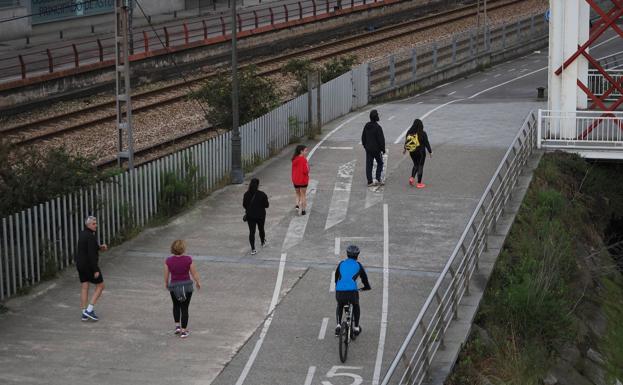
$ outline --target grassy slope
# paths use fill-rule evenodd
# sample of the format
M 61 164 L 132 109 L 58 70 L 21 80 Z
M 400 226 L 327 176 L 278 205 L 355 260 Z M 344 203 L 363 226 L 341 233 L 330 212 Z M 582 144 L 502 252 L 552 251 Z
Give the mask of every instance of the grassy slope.
M 602 235 L 611 215 L 623 215 L 623 167 L 619 165 L 590 164 L 575 156 L 557 153 L 545 155 L 536 171 L 532 183 L 497 262 L 476 320 L 476 327 L 463 349 L 454 371 L 446 383 L 450 385 L 501 384 L 538 385 L 554 364 L 563 346 L 590 346 L 604 355 L 608 378 L 623 378 L 623 322 L 623 281 L 604 245 Z M 604 335 L 600 336 L 590 332 L 592 309 L 601 309 L 607 319 Z

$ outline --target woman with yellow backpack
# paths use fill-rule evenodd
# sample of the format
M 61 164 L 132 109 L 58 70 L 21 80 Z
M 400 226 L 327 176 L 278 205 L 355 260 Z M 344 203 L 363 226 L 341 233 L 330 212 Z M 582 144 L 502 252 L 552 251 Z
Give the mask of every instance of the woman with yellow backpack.
M 417 183 L 416 188 L 420 189 L 425 187 L 425 185 L 422 181 L 423 169 L 426 157 L 426 150 L 432 156 L 433 153 L 429 143 L 427 134 L 424 130 L 422 121 L 416 118 L 406 135 L 403 154 L 408 151 L 413 162 L 413 166 L 411 175 L 409 179 L 409 183 L 412 187 L 415 183 L 415 177 L 417 173 Z

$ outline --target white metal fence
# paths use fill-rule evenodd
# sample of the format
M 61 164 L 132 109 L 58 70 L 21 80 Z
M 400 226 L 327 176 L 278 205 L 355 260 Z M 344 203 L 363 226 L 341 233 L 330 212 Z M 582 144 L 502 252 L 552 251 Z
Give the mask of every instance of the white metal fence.
M 511 49 L 517 51 L 522 44 L 532 40 L 538 39 L 548 34 L 548 25 L 542 16 L 533 16 L 508 24 L 492 26 L 486 32 L 473 30 L 451 36 L 445 39 L 410 49 L 405 49 L 370 63 L 370 94 L 375 95 L 404 86 L 451 67 L 474 60 L 480 55 L 501 52 Z M 465 66 L 466 70 L 470 70 L 470 66 Z
M 202 143 L 116 176 L 110 182 L 102 182 L 85 190 L 63 196 L 0 219 L 0 300 L 17 293 L 23 288 L 38 282 L 47 274 L 72 264 L 77 244 L 77 237 L 83 226 L 84 219 L 89 215 L 97 215 L 99 222 L 98 235 L 100 242 L 108 243 L 123 235 L 126 230 L 145 224 L 170 204 L 184 202 L 170 202 L 179 198 L 163 186 L 170 186 L 173 177 L 186 188 L 191 185 L 190 198 L 198 196 L 202 193 L 216 188 L 228 179 L 231 169 L 231 134 L 228 132 Z M 302 137 L 308 128 L 307 96 L 303 95 L 261 117 L 241 127 L 243 167 L 250 167 L 266 159 L 289 144 L 293 137 Z M 363 65 L 346 74 L 321 86 L 323 122 L 329 121 L 367 104 L 367 66 Z M 314 103 L 312 116 L 316 116 Z
M 478 265 L 479 258 L 487 248 L 487 241 L 490 230 L 494 229 L 517 182 L 522 168 L 530 157 L 536 144 L 536 116 L 530 112 L 486 188 L 456 246 L 419 313 L 406 338 L 391 364 L 382 382 L 383 385 L 394 384 L 421 384 L 425 379 L 431 363 L 437 351 L 443 344 L 445 333 L 453 320 L 458 317 L 458 306 L 463 296 L 468 293 L 471 278 Z
M 594 95 L 601 98 L 605 96 L 604 101 L 615 101 L 621 98 L 621 94 L 604 75 L 597 70 L 593 69 L 589 69 L 588 74 L 588 87 Z M 613 80 L 619 84 L 621 84 L 621 79 L 623 76 L 623 69 L 608 69 L 606 72 Z M 591 103 L 590 97 L 587 102 Z
M 576 150 L 575 152 L 590 151 L 612 151 L 609 157 L 619 158 L 623 157 L 623 112 L 583 111 L 566 112 L 546 110 L 538 110 L 538 147 L 547 149 Z M 594 157 L 590 154 L 586 153 L 585 156 Z

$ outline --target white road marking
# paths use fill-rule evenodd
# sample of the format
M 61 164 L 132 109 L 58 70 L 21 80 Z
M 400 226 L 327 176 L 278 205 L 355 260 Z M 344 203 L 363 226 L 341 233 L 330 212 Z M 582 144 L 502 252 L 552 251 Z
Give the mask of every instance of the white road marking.
M 335 292 L 335 284 L 336 286 L 335 279 L 335 272 L 336 271 L 332 270 L 330 276 L 330 292 Z
M 451 91 L 453 92 L 448 93 L 448 96 L 450 96 L 456 93 L 456 91 Z
M 384 186 L 379 186 L 377 187 L 367 188 L 364 208 L 366 209 L 378 203 L 382 202 L 384 190 Z M 388 154 L 387 152 L 381 156 L 383 156 L 384 166 L 381 176 L 381 180 L 385 180 L 386 172 L 388 165 Z M 374 162 L 372 172 L 373 177 L 375 177 L 377 167 L 376 162 Z
M 315 366 L 310 366 L 308 370 L 308 371 L 304 385 L 311 385 L 312 383 L 316 368 Z
M 320 149 L 337 150 L 353 150 L 353 147 L 351 146 L 338 147 L 332 146 L 321 146 Z
M 324 229 L 326 230 L 341 222 L 346 218 L 352 186 L 353 175 L 355 167 L 356 160 L 351 161 L 342 165 L 338 169 L 337 176 L 326 221 L 325 227 Z
M 287 253 L 282 253 L 279 268 L 272 299 L 267 312 L 268 316 L 265 322 L 257 342 L 243 370 L 236 383 L 236 385 L 242 385 L 246 378 L 257 356 L 265 338 L 274 316 L 274 312 L 281 290 Z
M 502 76 L 500 75 L 502 74 L 497 74 L 492 77 L 496 78 Z
M 421 120 L 423 120 L 427 117 L 432 113 L 450 104 L 460 101 L 465 100 L 462 98 L 450 101 L 444 104 L 438 106 L 430 110 L 420 117 Z M 401 142 L 404 138 L 408 130 L 407 128 L 405 131 L 398 136 L 394 142 L 394 144 L 397 144 Z
M 473 85 L 473 83 L 471 83 L 469 84 L 464 87 L 464 89 L 471 88 Z
M 381 368 L 385 342 L 387 328 L 388 308 L 388 294 L 389 266 L 389 240 L 388 217 L 388 204 L 383 204 L 383 222 L 384 232 L 383 255 L 383 291 L 382 312 L 380 328 L 380 333 L 375 366 L 372 384 L 374 385 L 378 385 L 380 380 Z
M 316 193 L 316 189 L 318 182 L 317 180 L 310 180 L 307 191 L 307 208 L 306 206 L 307 215 L 303 216 L 297 216 L 291 220 L 282 246 L 282 250 L 286 250 L 302 241 L 309 218 L 310 217 L 313 204 Z
M 531 75 L 544 70 L 548 68 L 549 67 L 544 67 L 520 76 L 518 76 L 512 79 L 486 89 L 478 92 L 467 98 L 471 99 L 484 93 L 491 90 L 502 86 L 517 80 Z
M 339 257 L 340 253 L 341 239 L 340 237 L 335 237 L 334 246 L 334 253 L 336 257 Z
M 484 82 L 488 81 L 488 78 L 485 78 L 481 80 L 480 83 L 484 83 Z
M 334 133 L 340 129 L 344 126 L 362 115 L 363 115 L 369 111 L 370 110 L 366 109 L 346 120 L 324 136 L 312 149 L 307 156 L 308 160 L 310 160 L 314 154 L 317 149 Z M 378 109 L 383 105 L 375 107 Z
M 389 117 L 388 120 L 389 121 L 393 120 L 395 117 L 394 115 L 393 115 Z
M 515 71 L 515 68 L 512 68 L 507 71 L 510 73 L 511 73 Z
M 323 318 L 321 326 L 318 337 L 318 340 L 323 340 L 325 337 L 328 323 L 329 319 L 330 318 L 327 317 Z

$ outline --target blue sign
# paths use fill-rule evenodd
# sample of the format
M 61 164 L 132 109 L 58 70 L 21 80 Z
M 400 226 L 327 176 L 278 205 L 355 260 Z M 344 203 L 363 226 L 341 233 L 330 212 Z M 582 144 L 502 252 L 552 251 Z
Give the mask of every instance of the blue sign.
M 86 16 L 108 13 L 114 13 L 115 0 L 32 0 L 32 24 L 39 24 L 54 21 L 70 19 Z

